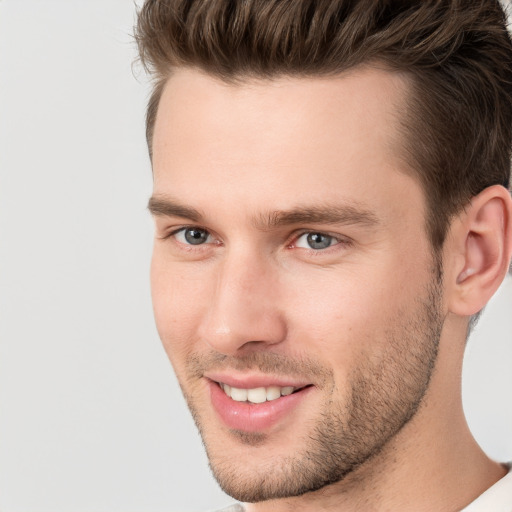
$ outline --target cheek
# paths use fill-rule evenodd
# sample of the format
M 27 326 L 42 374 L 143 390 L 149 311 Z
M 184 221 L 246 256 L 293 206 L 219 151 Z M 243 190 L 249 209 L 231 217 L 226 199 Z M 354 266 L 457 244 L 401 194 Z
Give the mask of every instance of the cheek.
M 344 337 L 354 329 L 362 327 L 371 328 L 373 322 L 378 323 L 381 316 L 385 314 L 385 308 L 389 305 L 389 301 L 383 300 L 386 295 L 384 287 L 375 286 L 354 274 L 332 271 L 334 272 L 300 277 L 296 274 L 289 286 L 289 297 L 295 297 L 294 305 L 288 308 L 298 323 L 309 326 L 309 330 L 317 333 L 318 339 L 327 338 L 334 336 Z
M 415 294 L 412 286 L 408 286 L 392 277 L 395 273 L 374 267 L 367 267 L 365 272 L 350 271 L 317 273 L 313 278 L 299 278 L 297 272 L 290 285 L 290 305 L 287 309 L 290 338 L 295 345 L 300 345 L 301 352 L 308 353 L 315 350 L 315 356 L 321 359 L 322 364 L 333 369 L 335 373 L 346 372 L 351 367 L 360 364 L 369 357 L 376 358 L 387 349 L 386 334 L 396 320 L 397 311 L 405 311 L 413 302 Z M 295 297 L 292 306 L 291 297 Z
M 180 265 L 167 263 L 164 256 L 155 251 L 151 265 L 151 288 L 153 307 L 156 325 L 160 338 L 169 357 L 174 366 L 179 365 L 194 348 L 195 331 L 204 313 L 207 302 L 206 282 L 203 275 L 199 272 L 184 272 Z

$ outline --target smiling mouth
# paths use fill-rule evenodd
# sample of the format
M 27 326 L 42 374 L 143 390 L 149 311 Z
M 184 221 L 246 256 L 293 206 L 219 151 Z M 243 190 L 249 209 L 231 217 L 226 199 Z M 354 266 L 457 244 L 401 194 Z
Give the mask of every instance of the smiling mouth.
M 247 389 L 234 387 L 218 381 L 217 383 L 227 396 L 233 400 L 239 402 L 246 402 L 254 404 L 259 404 L 269 401 L 276 400 L 284 396 L 287 396 L 311 386 L 309 385 L 300 387 L 286 386 L 282 387 L 276 386 L 260 387 Z

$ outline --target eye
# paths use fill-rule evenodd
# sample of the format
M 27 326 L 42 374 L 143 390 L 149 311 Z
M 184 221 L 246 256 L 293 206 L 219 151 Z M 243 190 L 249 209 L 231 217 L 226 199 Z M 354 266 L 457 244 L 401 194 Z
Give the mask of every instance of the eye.
M 325 249 L 340 242 L 339 240 L 333 236 L 322 233 L 309 232 L 303 234 L 299 236 L 294 244 L 295 247 L 317 250 Z
M 173 235 L 178 242 L 189 245 L 199 245 L 207 243 L 211 241 L 212 237 L 207 230 L 195 227 L 191 227 L 187 228 L 183 228 L 173 234 Z

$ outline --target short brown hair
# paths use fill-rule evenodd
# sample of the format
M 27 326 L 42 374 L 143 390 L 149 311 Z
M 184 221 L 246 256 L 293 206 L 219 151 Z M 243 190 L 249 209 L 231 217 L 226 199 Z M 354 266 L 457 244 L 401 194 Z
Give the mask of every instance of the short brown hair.
M 146 132 L 150 154 L 154 124 L 162 90 L 173 69 L 179 67 L 192 67 L 229 82 L 255 77 L 270 78 L 282 75 L 297 76 L 326 76 L 336 74 L 359 65 L 376 62 L 410 76 L 412 87 L 407 110 L 402 121 L 406 159 L 424 187 L 428 205 L 427 229 L 434 248 L 439 249 L 443 244 L 450 219 L 474 196 L 487 187 L 496 184 L 510 187 L 510 157 L 512 142 L 512 46 L 506 26 L 506 19 L 498 0 L 146 0 L 139 13 L 136 37 L 142 62 L 156 80 L 148 106 Z

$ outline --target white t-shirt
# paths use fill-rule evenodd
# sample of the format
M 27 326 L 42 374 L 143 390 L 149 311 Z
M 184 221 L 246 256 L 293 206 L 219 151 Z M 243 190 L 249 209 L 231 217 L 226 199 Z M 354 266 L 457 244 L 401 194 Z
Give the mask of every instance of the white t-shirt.
M 501 479 L 492 486 L 469 505 L 460 512 L 512 512 L 512 463 L 508 464 L 509 469 L 508 473 Z
M 512 512 L 512 463 L 508 464 L 509 471 L 505 476 L 488 489 L 474 501 L 459 512 Z M 243 512 L 244 508 L 240 504 L 234 504 L 217 512 Z

